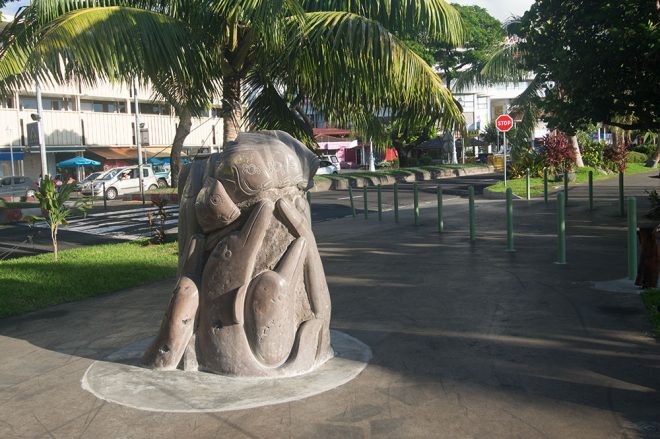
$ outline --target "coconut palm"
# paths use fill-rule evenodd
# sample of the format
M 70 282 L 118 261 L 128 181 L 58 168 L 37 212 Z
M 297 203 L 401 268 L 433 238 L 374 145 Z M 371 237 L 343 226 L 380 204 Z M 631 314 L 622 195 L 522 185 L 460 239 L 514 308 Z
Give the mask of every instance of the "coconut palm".
M 443 0 L 44 0 L 34 0 L 0 36 L 0 83 L 7 87 L 29 84 L 35 76 L 42 81 L 66 82 L 76 78 L 93 84 L 96 80 L 128 81 L 135 77 L 153 83 L 159 94 L 178 105 L 180 118 L 208 104 L 215 88 L 221 89 L 223 108 L 223 139 L 230 142 L 244 127 L 283 129 L 311 143 L 311 129 L 305 121 L 304 104 L 311 105 L 339 122 L 357 121 L 365 114 L 388 108 L 395 114 L 434 115 L 445 127 L 463 119 L 450 94 L 430 67 L 389 31 L 414 28 L 423 29 L 437 38 L 456 43 L 461 37 L 461 23 L 457 12 Z

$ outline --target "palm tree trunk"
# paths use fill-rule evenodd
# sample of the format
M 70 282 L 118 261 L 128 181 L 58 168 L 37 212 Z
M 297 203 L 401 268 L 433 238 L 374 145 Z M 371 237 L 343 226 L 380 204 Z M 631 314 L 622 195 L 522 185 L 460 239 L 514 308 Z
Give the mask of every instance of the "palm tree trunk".
M 657 166 L 660 161 L 660 133 L 658 133 L 658 138 L 656 141 L 657 145 L 656 146 L 656 150 L 653 156 L 647 161 L 646 166 L 649 167 L 653 168 Z
M 239 74 L 231 74 L 223 76 L 223 95 L 222 100 L 223 106 L 222 110 L 223 118 L 223 143 L 235 140 L 240 132 L 242 121 L 241 94 L 241 78 Z
M 56 225 L 52 227 L 51 228 L 51 238 L 53 247 L 54 259 L 58 261 L 58 249 L 57 234 L 58 230 L 57 229 L 57 225 Z
M 192 125 L 192 116 L 190 111 L 186 107 L 176 109 L 179 116 L 179 123 L 177 127 L 175 137 L 172 146 L 170 158 L 171 160 L 171 187 L 175 188 L 178 187 L 178 180 L 181 167 L 181 154 L 184 141 L 191 131 Z
M 570 138 L 574 151 L 575 149 L 576 161 L 576 166 L 579 168 L 584 167 L 584 164 L 579 146 L 577 138 L 577 136 L 573 135 L 574 136 L 570 136 Z

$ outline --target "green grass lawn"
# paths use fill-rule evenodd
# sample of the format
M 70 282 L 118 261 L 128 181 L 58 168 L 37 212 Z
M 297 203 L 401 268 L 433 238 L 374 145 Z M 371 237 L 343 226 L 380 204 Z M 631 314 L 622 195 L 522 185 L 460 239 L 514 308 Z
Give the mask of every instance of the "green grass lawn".
M 55 261 L 52 254 L 45 254 L 34 256 L 0 261 L 0 318 L 16 315 L 61 303 L 73 301 L 116 291 L 176 275 L 177 259 L 177 243 L 171 243 L 160 246 L 154 245 L 144 245 L 140 242 L 125 243 L 91 246 L 59 252 L 59 260 Z
M 660 337 L 660 288 L 653 289 L 649 289 L 642 292 L 641 295 L 642 300 L 647 310 L 647 314 L 654 328 L 654 334 L 656 337 Z
M 510 187 L 515 195 L 522 197 L 526 197 L 526 178 L 522 178 L 507 180 L 507 186 L 505 187 L 502 181 L 494 185 L 488 187 L 488 189 L 494 192 L 505 192 L 506 188 Z M 603 174 L 591 167 L 579 168 L 576 172 L 576 182 L 571 182 L 568 186 L 588 182 L 588 172 L 593 171 L 594 181 L 609 178 L 616 178 L 617 174 Z M 530 188 L 531 196 L 539 196 L 543 195 L 543 178 L 530 178 Z M 640 163 L 629 163 L 624 174 L 633 174 L 652 171 L 654 169 L 646 167 Z M 556 190 L 563 188 L 563 182 L 548 181 L 548 191 Z

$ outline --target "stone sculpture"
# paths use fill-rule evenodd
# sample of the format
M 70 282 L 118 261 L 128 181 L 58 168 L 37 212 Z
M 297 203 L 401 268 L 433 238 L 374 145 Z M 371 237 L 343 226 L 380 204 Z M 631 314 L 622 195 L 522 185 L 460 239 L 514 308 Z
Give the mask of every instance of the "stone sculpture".
M 279 131 L 262 131 L 241 134 L 220 153 L 211 155 L 207 161 L 196 161 L 183 170 L 180 179 L 179 248 L 179 279 L 157 336 L 142 358 L 143 364 L 158 369 L 200 370 L 235 376 L 270 377 L 297 375 L 313 369 L 333 356 L 330 340 L 330 297 L 321 260 L 311 228 L 308 205 L 303 193 L 311 188 L 319 160 L 307 147 L 286 133 Z

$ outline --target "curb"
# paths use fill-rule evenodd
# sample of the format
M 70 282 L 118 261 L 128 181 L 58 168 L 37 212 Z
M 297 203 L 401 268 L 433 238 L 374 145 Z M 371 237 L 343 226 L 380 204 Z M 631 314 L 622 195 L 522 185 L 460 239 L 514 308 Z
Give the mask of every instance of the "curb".
M 24 221 L 26 216 L 37 216 L 42 215 L 41 208 L 0 208 L 0 224 L 8 224 L 20 222 Z
M 369 176 L 361 177 L 353 176 L 338 180 L 324 179 L 315 183 L 312 192 L 319 192 L 331 190 L 347 190 L 349 185 L 353 188 L 359 188 L 381 185 L 392 185 L 397 182 L 402 183 L 412 183 L 418 181 L 430 181 L 453 177 L 493 173 L 496 169 L 491 165 L 482 167 L 448 169 L 437 171 L 426 171 L 419 173 L 414 173 L 409 175 L 395 176 Z

